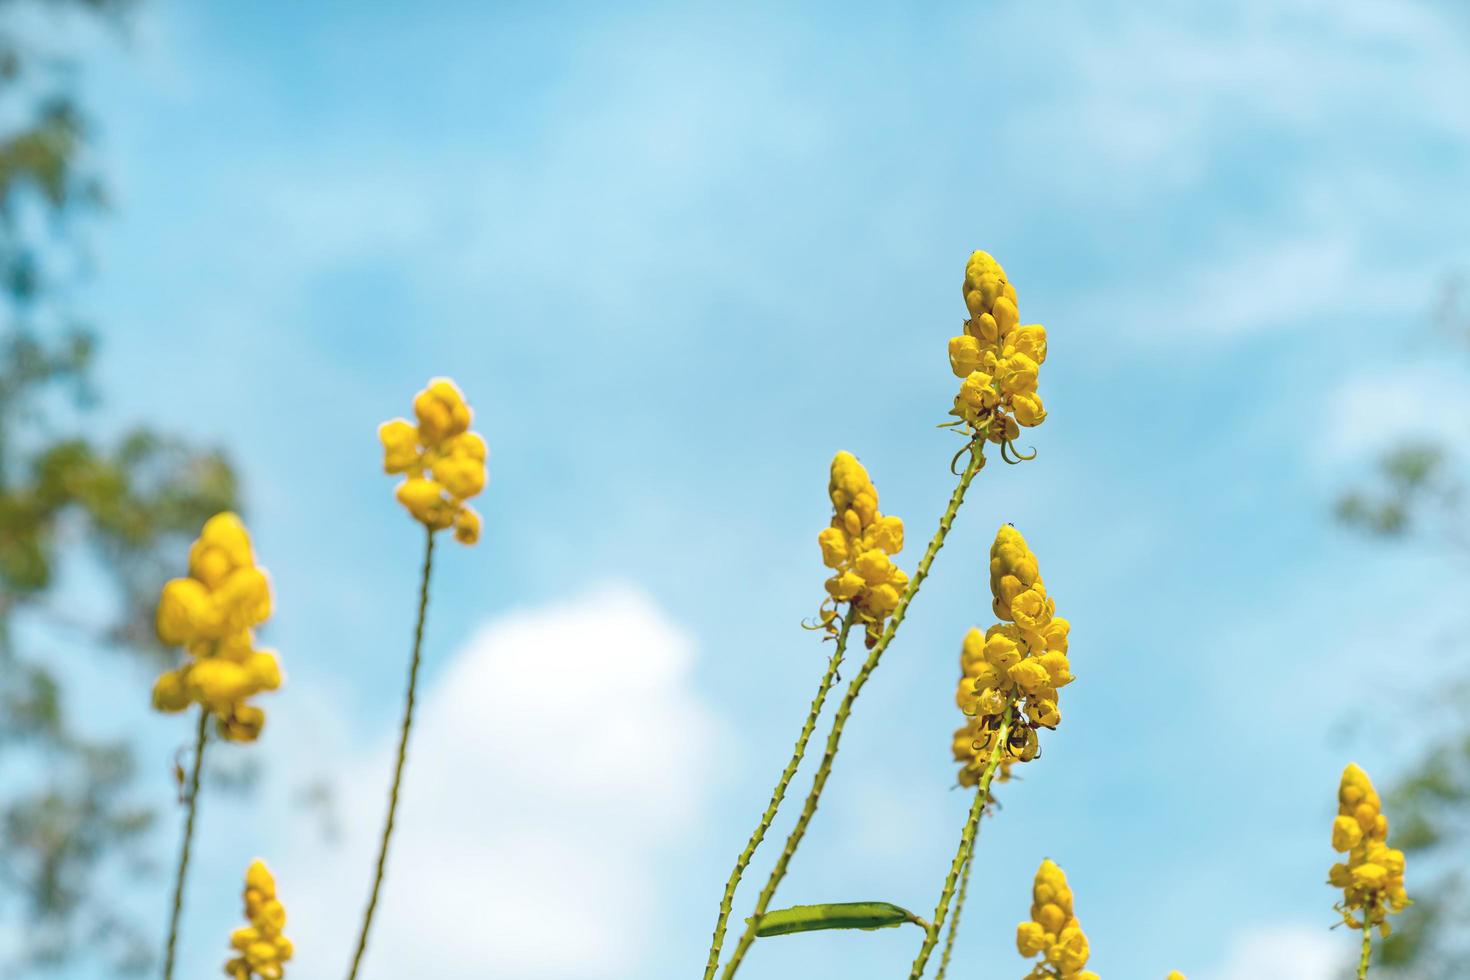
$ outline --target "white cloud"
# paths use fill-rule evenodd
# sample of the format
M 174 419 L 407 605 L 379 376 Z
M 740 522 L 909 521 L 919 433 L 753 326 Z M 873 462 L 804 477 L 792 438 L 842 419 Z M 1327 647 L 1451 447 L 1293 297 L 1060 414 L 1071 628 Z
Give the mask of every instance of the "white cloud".
M 1462 370 L 1440 358 L 1391 362 L 1371 373 L 1359 373 L 1344 378 L 1328 391 L 1319 430 L 1325 434 L 1315 448 L 1321 465 L 1359 463 L 1366 457 L 1376 457 L 1401 439 L 1426 439 L 1453 444 L 1464 435 L 1464 420 L 1470 417 L 1470 387 Z
M 1277 925 L 1247 929 L 1240 933 L 1231 944 L 1224 963 L 1215 969 L 1200 973 L 1200 980 L 1336 980 L 1347 958 L 1343 936 L 1326 928 L 1303 925 Z M 1350 937 L 1346 942 L 1347 949 L 1354 945 Z
M 708 790 L 707 757 L 717 726 L 691 687 L 692 642 L 644 594 L 625 585 L 499 619 L 482 627 L 456 655 L 420 704 L 383 901 L 379 907 L 364 980 L 397 976 L 474 977 L 488 976 L 635 976 L 661 910 L 656 867 L 667 864 L 666 848 L 693 827 Z M 343 969 L 363 903 L 391 766 L 396 719 L 382 719 L 380 741 L 334 766 L 347 838 L 336 848 L 305 847 L 300 822 L 284 833 L 297 849 L 276 863 L 303 975 L 331 975 Z M 316 766 L 327 749 L 318 741 Z

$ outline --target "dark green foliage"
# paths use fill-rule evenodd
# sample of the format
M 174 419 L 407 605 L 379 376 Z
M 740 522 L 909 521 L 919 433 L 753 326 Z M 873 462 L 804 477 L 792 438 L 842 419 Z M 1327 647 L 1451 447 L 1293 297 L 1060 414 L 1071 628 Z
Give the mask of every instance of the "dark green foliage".
M 1432 700 L 1436 710 L 1422 715 L 1422 720 L 1434 720 L 1442 735 L 1413 763 L 1387 795 L 1385 803 L 1391 822 L 1390 842 L 1408 855 L 1408 890 L 1415 904 L 1393 921 L 1394 933 L 1375 951 L 1374 962 L 1420 980 L 1462 980 L 1470 975 L 1470 898 L 1466 889 L 1466 856 L 1470 851 L 1470 689 L 1470 680 Z M 1347 492 L 1339 499 L 1335 514 L 1345 525 L 1383 539 L 1416 537 L 1470 556 L 1470 515 L 1465 512 L 1456 448 L 1421 440 L 1410 440 L 1390 450 L 1380 460 L 1370 489 Z M 1458 281 L 1452 279 L 1436 309 L 1443 334 L 1458 342 L 1470 343 L 1470 316 L 1461 310 Z M 1470 580 L 1463 584 L 1470 595 Z
M 124 973 L 148 968 L 157 940 L 103 880 L 136 880 L 152 871 L 141 846 L 158 815 L 133 800 L 134 759 L 127 743 L 84 737 L 68 714 L 67 682 L 48 640 L 59 626 L 91 648 L 142 655 L 135 701 L 146 706 L 148 676 L 161 658 L 151 625 L 158 587 L 180 565 L 187 542 L 212 513 L 235 506 L 236 479 L 227 458 L 144 428 L 103 440 L 87 430 L 95 398 L 87 379 L 96 347 L 92 331 L 73 317 L 65 302 L 71 284 L 52 277 L 52 267 L 76 245 L 75 222 L 103 205 L 100 184 L 86 167 L 87 126 L 53 63 L 0 31 L 0 118 L 23 120 L 16 129 L 0 132 L 0 611 L 0 821 L 0 919 L 22 942 L 15 962 L 0 962 L 0 975 L 8 977 L 74 960 Z M 115 592 L 106 621 L 96 609 L 58 609 L 55 598 L 60 566 L 78 558 L 95 562 Z M 55 0 L 51 5 L 115 16 L 127 5 L 113 0 Z M 0 0 L 0 16 L 17 5 Z

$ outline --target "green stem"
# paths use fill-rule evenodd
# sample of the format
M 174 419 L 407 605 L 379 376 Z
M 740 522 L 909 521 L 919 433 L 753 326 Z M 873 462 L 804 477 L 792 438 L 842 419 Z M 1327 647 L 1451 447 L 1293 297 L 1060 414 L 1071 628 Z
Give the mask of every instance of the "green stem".
M 967 855 L 961 875 L 958 892 L 955 901 L 953 914 L 950 919 L 940 962 L 935 980 L 944 980 L 951 957 L 962 910 L 966 898 L 973 862 L 972 855 Z
M 733 899 L 742 876 L 772 823 L 783 800 L 790 783 L 799 767 L 843 658 L 849 632 L 857 616 L 850 606 L 836 639 L 836 646 L 819 686 L 789 760 L 776 785 L 768 805 L 743 850 L 738 857 L 727 882 L 722 898 L 703 980 L 711 980 L 717 971 L 728 920 L 733 908 Z
M 939 527 L 919 563 L 887 626 L 860 669 L 851 681 L 836 713 L 827 739 L 825 751 L 799 819 L 758 898 L 756 906 L 722 975 L 725 980 L 733 979 L 755 937 L 756 925 L 768 908 L 796 850 L 810 824 L 831 771 L 844 729 L 854 703 L 903 621 L 908 607 L 928 573 L 951 528 L 969 486 L 983 465 L 983 443 L 978 435 L 970 446 L 970 458 L 940 520 Z
M 1007 746 L 1015 707 L 1009 704 L 995 735 L 995 741 L 981 779 L 948 874 L 930 927 L 926 930 L 924 942 L 911 968 L 910 980 L 918 980 L 923 975 L 928 959 L 937 943 L 956 884 L 964 865 L 972 859 L 974 843 L 980 820 L 989 798 L 990 786 Z
M 422 642 L 428 602 L 435 532 L 429 527 L 427 535 L 406 697 L 394 773 L 389 796 L 389 804 L 376 864 L 376 871 L 348 979 L 353 980 L 357 977 L 365 951 L 374 914 L 384 877 L 389 844 L 392 835 L 414 712 L 417 680 L 421 659 Z
M 1361 956 L 1357 972 L 1357 980 L 1365 980 L 1368 974 L 1371 951 L 1371 922 L 1369 921 L 1368 910 L 1363 909 L 1363 935 Z
M 172 980 L 176 957 L 176 949 L 183 902 L 183 894 L 191 853 L 204 752 L 207 741 L 207 726 L 209 714 L 201 705 L 186 801 L 186 817 L 175 883 L 169 930 L 165 950 L 163 973 L 164 980 Z

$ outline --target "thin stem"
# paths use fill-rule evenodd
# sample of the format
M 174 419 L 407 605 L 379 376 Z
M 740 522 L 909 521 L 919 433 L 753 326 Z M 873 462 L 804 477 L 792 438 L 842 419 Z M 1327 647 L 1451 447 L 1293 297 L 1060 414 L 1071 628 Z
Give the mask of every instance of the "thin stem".
M 201 705 L 186 800 L 186 817 L 175 883 L 169 929 L 165 950 L 163 973 L 164 980 L 170 980 L 173 976 L 178 935 L 183 903 L 183 894 L 188 866 L 190 861 L 203 759 L 207 740 L 207 726 L 209 714 Z
M 887 626 L 860 669 L 851 681 L 836 713 L 826 743 L 826 748 L 801 814 L 757 901 L 755 908 L 722 975 L 727 980 L 734 977 L 747 951 L 754 941 L 757 924 L 767 909 L 816 811 L 819 800 L 830 774 L 846 723 L 851 713 L 853 704 L 904 620 L 908 607 L 928 573 L 950 530 L 970 484 L 983 465 L 983 443 L 978 435 L 971 444 L 971 455 L 939 523 L 939 527 L 919 563 Z
M 422 642 L 428 602 L 435 533 L 430 527 L 427 531 L 425 552 L 420 585 L 417 616 L 414 634 L 405 705 L 388 808 L 376 864 L 376 871 L 348 979 L 353 980 L 357 977 L 365 951 L 374 914 L 384 877 L 389 845 L 393 830 L 414 712 L 417 678 L 421 660 Z
M 970 878 L 973 865 L 973 851 L 965 860 L 955 901 L 953 914 L 949 921 L 940 963 L 935 980 L 944 980 L 951 957 Z
M 776 785 L 768 805 L 731 872 L 723 894 L 703 980 L 711 980 L 717 971 L 728 920 L 733 908 L 733 899 L 742 876 L 776 816 L 791 781 L 799 767 L 843 658 L 849 633 L 857 614 L 850 606 L 836 639 L 836 646 L 815 695 L 791 756 Z
M 1357 972 L 1357 980 L 1365 980 L 1368 974 L 1371 951 L 1371 924 L 1367 909 L 1363 909 L 1363 935 L 1361 956 Z
M 1009 705 L 995 734 L 995 740 L 961 835 L 960 841 L 942 890 L 930 928 L 926 930 L 925 939 L 911 969 L 910 980 L 918 980 L 923 974 L 929 957 L 934 949 L 963 866 L 972 859 L 974 844 L 980 820 L 989 798 L 990 785 L 1008 744 L 1014 709 L 1014 705 Z

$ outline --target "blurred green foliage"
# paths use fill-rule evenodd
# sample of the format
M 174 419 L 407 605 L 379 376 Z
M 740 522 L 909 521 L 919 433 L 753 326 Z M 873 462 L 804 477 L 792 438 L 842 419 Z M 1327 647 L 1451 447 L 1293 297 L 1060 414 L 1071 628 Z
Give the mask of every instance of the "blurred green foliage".
M 1409 889 L 1415 903 L 1394 922 L 1394 932 L 1381 946 L 1374 961 L 1414 980 L 1463 980 L 1470 975 L 1470 891 L 1465 856 L 1470 853 L 1470 683 L 1470 678 L 1434 695 L 1426 691 L 1417 709 L 1425 720 L 1435 720 L 1438 735 L 1388 792 L 1385 806 L 1392 822 L 1391 843 L 1409 854 Z M 1470 558 L 1470 517 L 1463 505 L 1461 472 L 1466 449 L 1470 447 L 1470 419 L 1465 420 L 1466 443 L 1459 446 L 1412 438 L 1386 451 L 1365 485 L 1347 490 L 1337 499 L 1336 515 L 1343 524 L 1381 539 L 1416 539 L 1435 546 L 1447 546 L 1463 558 Z M 1470 347 L 1470 311 L 1463 308 L 1463 280 L 1448 281 L 1434 314 L 1441 335 L 1452 345 Z
M 36 15 L 56 26 L 79 12 L 117 24 L 129 5 L 115 0 L 59 0 L 29 4 L 0 0 L 0 83 L 0 166 L 0 772 L 0 922 L 17 945 L 0 950 L 0 975 L 8 977 L 71 961 L 125 973 L 148 968 L 156 938 L 139 926 L 103 881 L 147 872 L 146 836 L 157 815 L 133 799 L 134 758 L 127 742 L 87 735 L 68 712 L 66 674 L 58 669 L 54 638 L 60 629 L 87 648 L 161 660 L 151 623 L 157 590 L 207 516 L 236 505 L 236 478 L 227 457 L 142 428 L 99 439 L 89 372 L 96 351 L 95 332 L 71 313 L 68 299 L 80 249 L 77 224 L 106 206 L 100 182 L 88 169 L 86 118 L 69 91 L 69 64 L 10 28 Z M 62 609 L 56 601 L 60 567 L 81 557 L 99 568 L 116 594 L 104 621 L 95 609 Z M 146 706 L 146 687 L 141 682 L 135 701 Z

